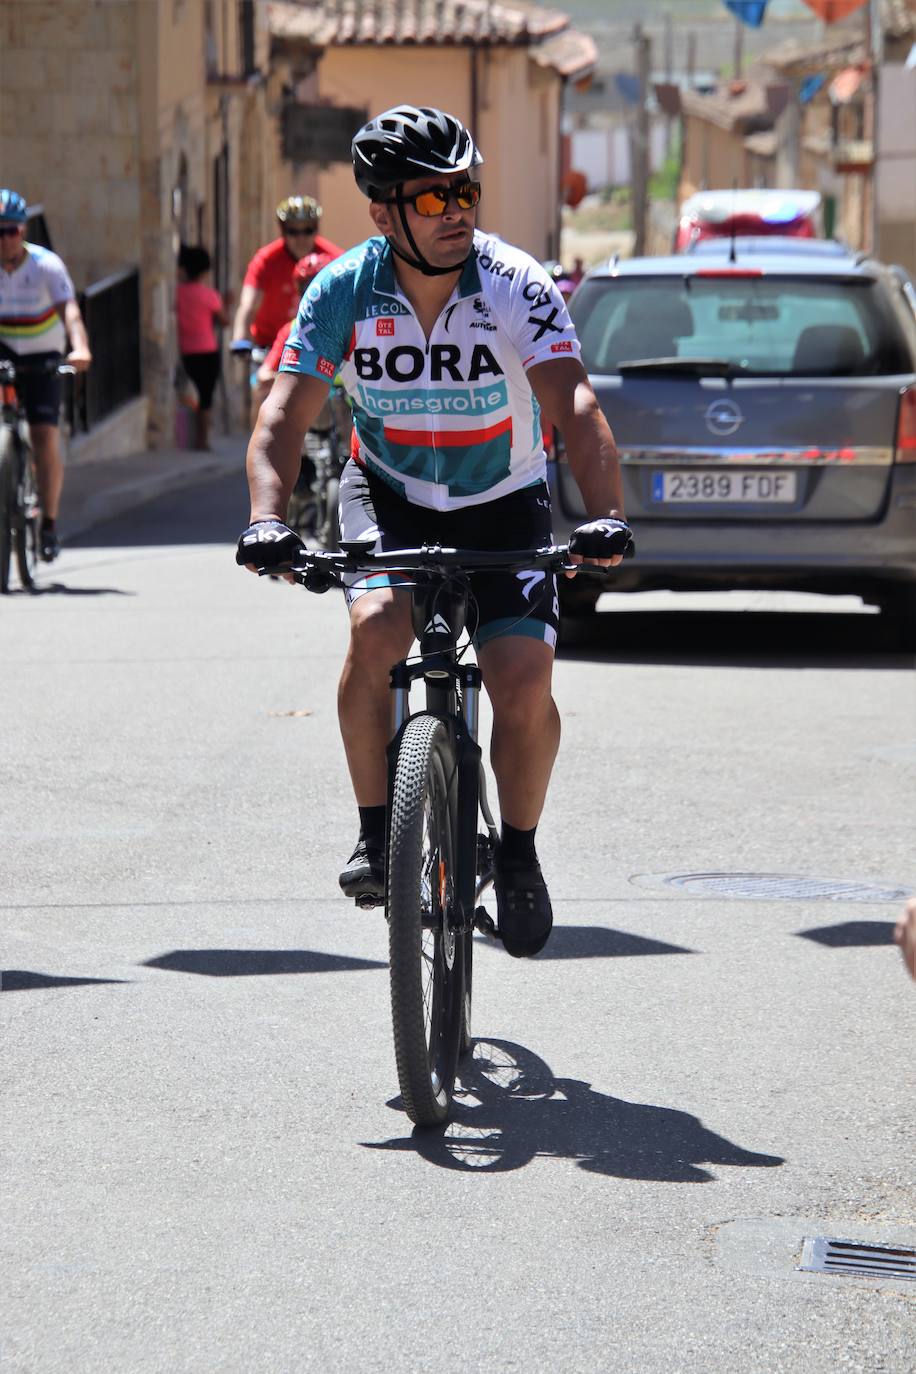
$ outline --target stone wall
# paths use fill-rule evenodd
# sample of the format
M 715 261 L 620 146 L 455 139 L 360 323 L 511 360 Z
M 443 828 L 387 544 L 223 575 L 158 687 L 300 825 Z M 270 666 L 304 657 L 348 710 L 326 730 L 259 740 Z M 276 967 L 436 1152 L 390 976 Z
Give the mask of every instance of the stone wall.
M 0 7 L 0 133 L 4 183 L 17 188 L 30 203 L 43 202 L 55 249 L 62 254 L 79 289 L 122 264 L 139 260 L 139 135 L 136 6 L 133 0 L 112 4 L 102 0 L 4 0 Z

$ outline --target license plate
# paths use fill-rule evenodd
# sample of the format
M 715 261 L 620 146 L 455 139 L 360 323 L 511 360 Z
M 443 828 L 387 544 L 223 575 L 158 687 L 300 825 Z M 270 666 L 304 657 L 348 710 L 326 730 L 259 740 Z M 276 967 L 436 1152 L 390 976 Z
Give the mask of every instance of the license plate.
M 720 503 L 743 504 L 793 504 L 796 499 L 797 473 L 789 471 L 765 472 L 715 471 L 708 470 L 693 472 L 657 472 L 652 475 L 651 499 L 656 502 L 709 504 Z

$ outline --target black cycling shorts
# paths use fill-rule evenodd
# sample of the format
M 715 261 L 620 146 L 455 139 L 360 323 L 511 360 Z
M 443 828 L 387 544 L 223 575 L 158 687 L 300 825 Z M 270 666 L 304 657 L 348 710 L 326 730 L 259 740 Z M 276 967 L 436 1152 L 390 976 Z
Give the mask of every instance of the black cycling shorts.
M 27 422 L 58 426 L 62 391 L 62 380 L 57 372 L 36 370 L 52 360 L 59 363 L 63 357 L 59 352 L 53 351 L 20 355 L 0 345 L 0 356 L 14 363 L 17 369 L 16 390 L 25 410 Z
M 375 552 L 418 547 L 425 543 L 484 550 L 536 549 L 553 543 L 549 488 L 543 482 L 492 501 L 451 511 L 436 511 L 407 502 L 389 486 L 349 460 L 341 476 L 339 516 L 342 540 L 375 539 Z M 501 636 L 512 634 L 531 637 L 556 647 L 559 607 L 555 575 L 539 571 L 472 573 L 467 628 L 476 646 Z M 347 578 L 347 605 L 369 590 L 395 585 L 406 580 L 394 572 Z

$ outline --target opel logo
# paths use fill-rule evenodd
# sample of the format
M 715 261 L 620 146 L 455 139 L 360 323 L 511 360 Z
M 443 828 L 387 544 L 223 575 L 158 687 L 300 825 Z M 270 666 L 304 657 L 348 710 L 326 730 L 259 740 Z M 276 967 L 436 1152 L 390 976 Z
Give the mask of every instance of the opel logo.
M 729 436 L 735 433 L 745 419 L 738 405 L 734 401 L 722 399 L 714 402 L 707 408 L 704 417 L 708 430 L 718 436 Z

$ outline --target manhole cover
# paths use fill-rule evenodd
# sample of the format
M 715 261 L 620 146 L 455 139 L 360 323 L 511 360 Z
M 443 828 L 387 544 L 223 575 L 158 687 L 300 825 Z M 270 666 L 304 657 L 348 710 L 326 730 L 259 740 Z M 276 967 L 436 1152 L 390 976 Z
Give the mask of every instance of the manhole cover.
M 804 1240 L 801 1261 L 797 1269 L 808 1272 L 843 1273 L 858 1276 L 916 1280 L 916 1250 L 905 1248 L 860 1243 L 823 1237 L 809 1237 Z
M 910 888 L 881 886 L 858 880 L 840 880 L 773 873 L 739 873 L 707 872 L 669 875 L 640 875 L 632 881 L 668 886 L 701 895 L 762 900 L 783 900 L 804 901 L 821 900 L 863 902 L 898 902 L 910 895 Z

